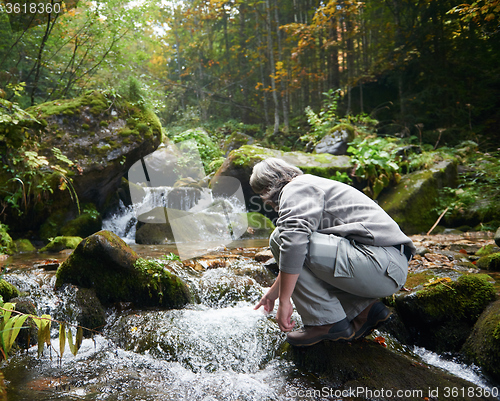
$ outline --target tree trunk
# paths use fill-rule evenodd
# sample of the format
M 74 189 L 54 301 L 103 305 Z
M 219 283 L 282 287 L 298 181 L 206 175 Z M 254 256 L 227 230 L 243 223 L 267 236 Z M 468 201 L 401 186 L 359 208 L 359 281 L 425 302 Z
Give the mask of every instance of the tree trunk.
M 266 5 L 267 23 L 267 35 L 268 39 L 267 41 L 271 74 L 270 73 L 272 94 L 274 106 L 275 114 L 273 135 L 276 135 L 279 131 L 279 125 L 280 121 L 279 116 L 279 104 L 276 89 L 275 77 L 276 73 L 274 58 L 273 42 L 272 35 L 271 20 L 270 1 L 266 0 L 265 5 Z
M 289 108 L 287 94 L 286 81 L 284 76 L 281 76 L 280 81 L 282 106 L 283 110 L 284 130 L 287 134 L 289 131 Z M 279 18 L 278 5 L 277 0 L 274 0 L 275 14 L 276 29 L 278 48 L 279 61 L 283 64 L 283 52 L 281 42 L 281 35 Z

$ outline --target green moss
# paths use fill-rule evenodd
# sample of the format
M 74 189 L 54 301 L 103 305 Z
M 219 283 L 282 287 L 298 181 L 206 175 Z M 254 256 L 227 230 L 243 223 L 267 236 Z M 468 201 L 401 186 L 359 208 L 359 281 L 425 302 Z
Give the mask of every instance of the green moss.
M 426 232 L 430 229 L 439 216 L 437 210 L 438 202 L 440 197 L 439 188 L 449 185 L 453 186 L 456 181 L 457 173 L 456 164 L 452 161 L 444 161 L 427 170 L 415 172 L 407 175 L 394 187 L 382 192 L 378 198 L 379 203 L 382 207 L 399 225 L 404 232 L 408 234 L 414 234 Z
M 99 125 L 102 127 L 108 127 L 109 125 L 109 123 L 107 121 L 103 120 L 101 121 L 100 121 Z
M 83 125 L 81 126 L 83 130 L 89 130 L 90 128 L 90 126 L 88 124 L 84 123 L 85 124 L 81 124 Z
M 135 131 L 134 131 L 129 128 L 123 128 L 123 129 L 119 131 L 119 135 L 123 137 L 129 137 L 135 134 Z
M 129 118 L 126 121 L 127 126 L 129 126 L 131 128 L 135 128 L 137 124 L 137 122 L 136 118 L 131 118 L 133 117 Z
M 95 92 L 88 92 L 84 95 L 73 99 L 59 99 L 55 101 L 52 101 L 28 108 L 27 111 L 33 115 L 41 114 L 43 118 L 53 115 L 59 115 L 59 114 L 71 116 L 80 114 L 81 109 L 86 106 L 90 106 L 92 111 L 98 111 L 100 113 L 109 107 L 106 98 L 103 93 Z
M 495 249 L 498 247 L 494 244 L 487 244 L 479 249 L 475 254 L 480 257 L 489 255 L 493 253 L 495 253 Z
M 36 252 L 36 249 L 31 242 L 27 239 L 19 239 L 15 241 L 14 240 L 16 248 L 16 252 L 21 253 L 27 253 Z
M 436 275 L 431 271 L 423 271 L 425 272 L 413 273 L 408 273 L 407 279 L 405 284 L 404 287 L 409 288 L 411 289 L 429 282 L 429 280 L 437 278 L 436 277 Z
M 476 263 L 476 266 L 482 269 L 484 269 L 494 271 L 500 271 L 500 253 L 494 253 L 489 255 L 481 257 Z
M 482 368 L 484 372 L 490 375 L 496 380 L 500 380 L 500 301 L 496 301 L 495 303 L 491 304 L 485 312 L 481 316 L 476 323 L 472 332 L 462 350 L 468 359 Z
M 353 141 L 355 136 L 355 131 L 354 127 L 350 124 L 346 123 L 341 123 L 332 128 L 330 132 L 331 135 L 336 135 L 334 134 L 340 131 L 346 131 L 348 135 L 347 141 L 348 143 Z
M 54 238 L 51 242 L 41 249 L 40 248 L 40 252 L 58 252 L 65 249 L 75 249 L 82 240 L 82 237 L 72 236 L 59 236 Z
M 235 150 L 230 153 L 233 165 L 245 168 L 251 167 L 255 164 L 269 157 L 276 157 L 276 153 L 269 149 L 256 146 L 252 145 L 243 145 L 243 146 Z
M 138 132 L 142 135 L 146 134 L 149 131 L 150 127 L 145 123 L 138 123 L 136 127 Z
M 474 322 L 489 303 L 494 300 L 496 292 L 492 283 L 493 279 L 489 276 L 484 274 L 461 275 L 456 282 L 445 283 L 427 287 L 416 293 L 425 309 L 426 314 L 433 318 L 443 320 L 448 320 L 452 318 L 459 320 L 465 320 L 469 322 Z
M 62 227 L 61 232 L 62 236 L 71 236 L 86 237 L 96 232 L 101 230 L 102 226 L 102 221 L 101 217 L 99 213 L 95 214 L 91 213 L 82 213 L 81 215 L 67 223 Z
M 65 283 L 70 283 L 87 288 L 94 288 L 97 296 L 105 304 L 116 302 L 134 302 L 138 306 L 154 306 L 179 307 L 190 301 L 190 294 L 186 285 L 176 276 L 167 271 L 160 263 L 154 261 L 142 259 L 122 240 L 114 234 L 108 231 L 101 231 L 84 239 L 66 261 L 61 265 L 56 273 L 56 289 Z
M 248 225 L 248 230 L 243 234 L 242 238 L 248 238 L 246 237 L 255 238 L 268 238 L 270 234 L 271 234 L 275 227 L 271 220 L 265 216 L 260 213 L 256 212 L 251 212 L 246 214 Z
M 150 260 L 139 258 L 134 265 L 135 268 L 139 273 L 141 284 L 148 292 L 151 298 L 158 297 L 158 303 L 162 305 L 168 302 L 168 306 L 174 307 L 184 305 L 190 299 L 186 286 L 179 277 L 172 274 L 165 269 L 162 264 L 154 260 Z
M 15 245 L 11 237 L 8 233 L 7 230 L 8 230 L 8 226 L 4 225 L 5 224 L 0 223 L 0 254 L 6 254 L 10 255 L 14 253 L 15 251 Z
M 4 302 L 6 302 L 13 298 L 18 297 L 20 294 L 19 290 L 13 285 L 5 280 L 1 279 L 0 282 L 0 295 L 2 298 Z

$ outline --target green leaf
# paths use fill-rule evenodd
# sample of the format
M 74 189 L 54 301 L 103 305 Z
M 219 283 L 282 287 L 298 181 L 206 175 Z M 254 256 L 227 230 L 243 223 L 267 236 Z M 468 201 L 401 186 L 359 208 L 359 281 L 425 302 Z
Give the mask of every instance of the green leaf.
M 6 323 L 10 318 L 12 312 L 15 308 L 16 303 L 5 303 L 3 306 L 4 309 L 7 309 L 7 311 L 3 311 L 4 323 Z
M 68 343 L 70 350 L 75 357 L 78 351 L 78 350 L 74 344 L 73 341 L 73 336 L 70 328 L 67 331 L 67 335 Z
M 77 329 L 76 338 L 76 342 L 75 347 L 76 345 L 76 350 L 77 352 L 80 348 L 83 340 L 83 331 L 82 327 L 78 327 Z M 75 355 L 76 357 L 76 352 Z
M 10 339 L 9 349 L 11 348 L 21 329 L 24 323 L 30 315 L 20 315 L 13 319 L 15 319 L 16 320 L 14 324 L 12 333 Z
M 60 354 L 60 358 L 62 358 L 64 353 L 65 348 L 66 336 L 66 326 L 64 323 L 60 323 L 59 330 L 59 340 Z

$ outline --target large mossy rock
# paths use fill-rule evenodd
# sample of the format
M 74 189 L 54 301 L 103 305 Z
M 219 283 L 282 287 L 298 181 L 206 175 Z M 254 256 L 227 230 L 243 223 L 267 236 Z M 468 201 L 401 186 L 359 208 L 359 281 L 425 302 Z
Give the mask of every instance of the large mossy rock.
M 255 141 L 253 137 L 249 135 L 236 131 L 231 134 L 224 142 L 222 150 L 227 158 L 230 152 L 239 148 L 245 145 L 252 145 Z
M 30 240 L 26 239 L 19 239 L 14 241 L 15 247 L 17 253 L 30 253 L 37 252 L 37 250 Z
M 265 209 L 259 196 L 253 192 L 249 184 L 249 179 L 252 173 L 253 166 L 264 159 L 271 157 L 277 157 L 299 168 L 305 173 L 321 176 L 327 178 L 334 176 L 337 171 L 342 172 L 348 172 L 352 167 L 349 156 L 336 156 L 328 154 L 313 154 L 301 152 L 287 152 L 251 145 L 244 145 L 236 150 L 232 151 L 217 172 L 212 180 L 212 183 L 216 182 L 219 178 L 224 176 L 236 178 L 240 182 L 246 202 L 247 210 L 260 212 L 268 216 L 272 216 L 272 211 Z
M 431 350 L 438 352 L 454 352 L 459 351 L 469 335 L 475 323 L 485 308 L 494 300 L 496 292 L 490 276 L 482 274 L 461 275 L 456 281 L 446 281 L 425 287 L 408 295 L 400 295 L 395 298 L 395 305 L 399 316 L 403 322 L 410 335 L 412 342 Z
M 491 375 L 496 381 L 500 381 L 500 300 L 491 304 L 483 313 L 476 323 L 472 332 L 463 348 L 463 352 L 467 357 L 471 361 L 482 368 L 484 372 Z
M 41 225 L 38 231 L 38 237 L 43 240 L 59 236 L 75 236 L 86 237 L 102 229 L 102 217 L 93 204 L 87 204 L 80 208 L 80 213 L 76 212 L 71 208 L 62 208 L 54 211 L 49 216 Z
M 26 110 L 46 125 L 43 130 L 30 134 L 37 136 L 41 147 L 39 153 L 48 157 L 51 162 L 53 158 L 52 147 L 59 148 L 65 156 L 79 165 L 79 173 L 72 176 L 74 186 L 81 204 L 89 202 L 96 205 L 98 210 L 102 210 L 116 192 L 123 176 L 136 161 L 155 150 L 161 142 L 161 125 L 156 115 L 148 109 L 135 106 L 123 99 L 117 99 L 108 94 L 92 91 L 77 98 L 68 100 L 62 99 L 41 104 Z M 68 193 L 64 198 L 66 204 L 72 204 Z
M 133 302 L 137 307 L 146 306 L 180 307 L 189 302 L 191 297 L 187 285 L 177 277 L 164 269 L 160 264 L 142 259 L 126 243 L 113 233 L 103 230 L 84 239 L 66 261 L 61 264 L 56 273 L 56 288 L 60 288 L 63 284 L 67 283 L 86 288 L 92 288 L 101 302 L 105 305 L 116 302 Z
M 356 400 L 377 400 L 381 401 L 390 400 L 463 400 L 462 395 L 445 397 L 445 388 L 477 388 L 473 384 L 434 367 L 428 366 L 404 356 L 397 354 L 373 341 L 359 341 L 351 343 L 338 343 L 325 341 L 310 347 L 301 348 L 291 347 L 288 353 L 290 358 L 300 367 L 306 370 L 308 374 L 316 374 L 323 382 L 331 384 L 325 388 L 328 392 L 322 396 L 330 395 L 333 399 Z M 494 399 L 473 396 L 466 400 Z M 311 395 L 311 399 L 319 399 Z
M 440 162 L 428 169 L 411 173 L 404 176 L 396 186 L 389 189 L 380 194 L 378 198 L 378 203 L 399 225 L 406 234 L 410 234 L 426 233 L 438 218 L 438 214 L 435 209 L 438 205 L 439 195 L 439 190 L 444 187 L 455 187 L 457 184 L 457 166 L 454 160 L 445 160 Z

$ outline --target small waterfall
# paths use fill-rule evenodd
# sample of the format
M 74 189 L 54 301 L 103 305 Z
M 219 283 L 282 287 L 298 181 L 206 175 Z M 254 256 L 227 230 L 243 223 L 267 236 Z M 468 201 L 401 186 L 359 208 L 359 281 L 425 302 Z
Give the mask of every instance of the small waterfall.
M 237 196 L 224 197 L 218 196 L 214 197 L 211 190 L 207 188 L 183 187 L 178 188 L 165 186 L 161 187 L 143 187 L 144 195 L 141 200 L 131 205 L 126 205 L 120 200 L 119 206 L 117 210 L 103 220 L 103 229 L 113 232 L 129 244 L 135 244 L 136 226 L 139 216 L 149 212 L 154 209 L 160 207 L 190 212 L 194 214 L 201 212 L 214 215 L 221 215 L 221 220 L 226 221 L 224 214 L 246 213 L 244 202 Z M 210 231 L 205 234 L 201 232 L 201 237 L 210 238 Z M 150 223 L 146 219 L 145 223 Z M 201 226 L 198 229 L 203 230 Z

